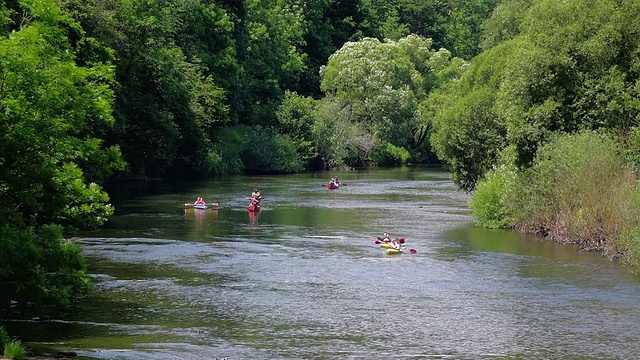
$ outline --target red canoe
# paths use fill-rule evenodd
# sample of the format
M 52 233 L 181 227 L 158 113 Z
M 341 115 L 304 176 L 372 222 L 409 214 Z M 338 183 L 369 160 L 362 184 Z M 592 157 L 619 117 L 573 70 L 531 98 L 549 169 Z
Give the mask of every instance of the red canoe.
M 248 210 L 251 212 L 256 212 L 260 211 L 260 205 L 259 201 L 255 201 L 254 199 L 251 199 L 250 204 L 248 207 Z

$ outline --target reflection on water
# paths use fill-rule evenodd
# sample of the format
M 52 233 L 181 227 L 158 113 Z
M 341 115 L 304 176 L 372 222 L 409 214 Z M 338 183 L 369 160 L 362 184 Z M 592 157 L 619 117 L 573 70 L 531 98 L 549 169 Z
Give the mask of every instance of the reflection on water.
M 179 188 L 126 191 L 131 195 L 116 203 L 117 213 L 105 228 L 76 239 L 87 257 L 98 291 L 69 312 L 54 313 L 50 323 L 35 323 L 29 320 L 43 309 L 3 314 L 8 328 L 31 344 L 76 349 L 82 356 L 105 359 L 313 359 L 413 359 L 436 358 L 469 359 L 630 359 L 640 351 L 640 286 L 638 278 L 596 254 L 576 252 L 574 248 L 546 242 L 506 231 L 485 230 L 474 226 L 467 207 L 468 194 L 457 191 L 444 172 L 406 167 L 339 173 L 340 179 L 349 185 L 332 192 L 320 186 L 334 174 L 325 173 L 251 177 L 227 177 Z M 386 231 L 406 239 L 406 246 L 418 252 L 389 256 L 370 239 Z M 246 211 L 246 192 L 256 186 L 269 197 L 269 210 L 261 214 Z M 219 210 L 184 210 L 182 198 L 196 198 L 200 193 L 219 200 Z
M 201 231 L 205 222 L 211 222 L 215 221 L 218 217 L 218 209 L 203 209 L 185 208 L 184 212 L 185 216 L 185 219 L 187 223 L 195 219 L 196 228 Z
M 257 224 L 259 218 L 260 212 L 248 211 L 249 221 L 252 224 Z

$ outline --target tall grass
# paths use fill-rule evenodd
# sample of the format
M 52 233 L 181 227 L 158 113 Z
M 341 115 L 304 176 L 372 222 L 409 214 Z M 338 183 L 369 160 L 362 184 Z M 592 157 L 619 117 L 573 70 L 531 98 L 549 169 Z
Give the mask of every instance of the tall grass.
M 22 344 L 20 340 L 12 340 L 4 345 L 4 356 L 10 359 L 23 360 L 26 356 L 26 350 Z
M 633 268 L 638 272 L 640 272 L 640 184 L 636 184 L 630 192 L 626 202 L 627 208 L 625 212 L 626 216 L 625 221 L 625 225 L 619 237 L 618 245 L 619 247 L 621 262 Z

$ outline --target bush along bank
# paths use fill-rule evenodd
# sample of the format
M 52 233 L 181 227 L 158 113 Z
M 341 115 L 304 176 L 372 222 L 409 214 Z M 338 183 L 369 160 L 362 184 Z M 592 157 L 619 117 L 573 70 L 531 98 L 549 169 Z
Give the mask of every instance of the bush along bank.
M 518 169 L 509 159 L 510 149 L 503 151 L 502 165 L 497 166 L 479 181 L 470 201 L 470 205 L 479 224 L 491 228 L 509 228 L 525 233 L 535 234 L 560 243 L 577 244 L 583 251 L 601 251 L 605 257 L 618 260 L 640 273 L 640 188 L 636 175 L 624 160 L 624 152 L 618 142 L 608 135 L 590 131 L 569 135 L 557 135 L 539 149 L 531 167 Z

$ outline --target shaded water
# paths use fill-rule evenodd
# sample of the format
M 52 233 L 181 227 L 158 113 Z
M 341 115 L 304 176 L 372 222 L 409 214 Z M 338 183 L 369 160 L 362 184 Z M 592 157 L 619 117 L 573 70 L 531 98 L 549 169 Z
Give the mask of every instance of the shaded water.
M 624 269 L 595 254 L 576 252 L 575 248 L 540 241 L 509 232 L 480 229 L 473 225 L 465 194 L 458 191 L 443 171 L 406 167 L 339 174 L 347 185 L 335 191 L 320 187 L 333 173 L 278 176 L 230 177 L 176 187 L 157 185 L 144 188 L 126 188 L 116 197 L 117 213 L 105 229 L 78 237 L 97 283 L 97 292 L 68 313 L 56 315 L 51 322 L 37 323 L 19 314 L 7 314 L 6 326 L 30 344 L 77 350 L 84 357 L 107 359 L 330 359 L 448 358 L 453 359 L 635 359 L 640 349 L 640 283 Z M 417 251 L 389 257 L 370 240 L 384 231 L 407 239 L 406 246 Z M 220 203 L 219 210 L 185 210 L 182 205 L 200 196 Z M 252 188 L 258 186 L 265 198 L 261 212 L 252 216 L 246 209 Z

